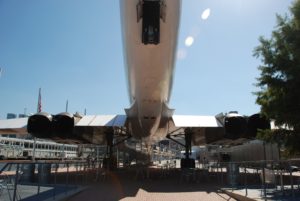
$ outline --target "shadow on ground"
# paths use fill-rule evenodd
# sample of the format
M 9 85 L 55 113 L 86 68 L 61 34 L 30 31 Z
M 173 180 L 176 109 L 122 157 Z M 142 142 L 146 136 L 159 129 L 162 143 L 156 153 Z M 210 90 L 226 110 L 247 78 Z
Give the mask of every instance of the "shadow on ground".
M 202 182 L 190 180 L 182 180 L 180 173 L 171 175 L 165 178 L 161 178 L 159 175 L 153 176 L 148 179 L 136 177 L 135 173 L 112 173 L 114 172 L 108 174 L 104 181 L 100 181 L 96 182 L 90 184 L 89 188 L 74 197 L 68 199 L 69 201 L 86 200 L 92 201 L 101 200 L 120 200 L 124 198 L 137 197 L 137 194 L 145 194 L 149 193 L 160 194 L 182 193 L 205 192 L 204 194 L 217 193 L 219 188 L 215 184 L 207 182 Z M 228 197 L 224 199 L 220 193 L 218 200 L 228 200 Z

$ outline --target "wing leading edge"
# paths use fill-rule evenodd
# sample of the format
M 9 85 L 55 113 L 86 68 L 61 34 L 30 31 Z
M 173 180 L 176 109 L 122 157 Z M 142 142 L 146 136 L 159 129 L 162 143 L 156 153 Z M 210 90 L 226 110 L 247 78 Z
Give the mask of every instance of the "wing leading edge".
M 218 116 L 207 116 L 185 115 L 173 115 L 172 117 L 176 131 L 172 132 L 171 136 L 175 136 L 179 133 L 184 133 L 185 128 L 189 128 L 192 134 L 192 144 L 195 145 L 200 145 L 209 144 L 213 142 L 217 141 L 223 138 L 225 134 L 225 131 L 222 119 Z

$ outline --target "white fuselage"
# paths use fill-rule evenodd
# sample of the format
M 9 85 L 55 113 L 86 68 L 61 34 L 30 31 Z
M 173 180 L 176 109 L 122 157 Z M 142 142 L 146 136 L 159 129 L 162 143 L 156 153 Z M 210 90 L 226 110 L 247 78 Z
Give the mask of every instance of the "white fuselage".
M 172 110 L 168 109 L 167 105 L 169 101 L 172 85 L 175 63 L 178 32 L 180 16 L 181 0 L 165 0 L 166 10 L 165 22 L 160 19 L 160 43 L 156 45 L 146 45 L 142 43 L 142 20 L 137 21 L 137 5 L 140 0 L 120 0 L 121 17 L 124 47 L 124 57 L 128 80 L 129 92 L 131 108 L 125 110 L 129 120 L 129 126 L 134 137 L 141 138 L 150 137 L 156 135 L 163 125 L 162 123 L 164 118 L 169 118 L 172 114 Z

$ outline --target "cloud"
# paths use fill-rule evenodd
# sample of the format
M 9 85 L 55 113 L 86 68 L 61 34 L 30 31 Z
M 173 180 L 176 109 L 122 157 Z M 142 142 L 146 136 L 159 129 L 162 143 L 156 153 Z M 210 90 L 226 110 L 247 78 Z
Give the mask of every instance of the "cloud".
M 202 20 L 207 20 L 210 15 L 211 11 L 210 8 L 208 8 L 203 11 L 201 16 Z

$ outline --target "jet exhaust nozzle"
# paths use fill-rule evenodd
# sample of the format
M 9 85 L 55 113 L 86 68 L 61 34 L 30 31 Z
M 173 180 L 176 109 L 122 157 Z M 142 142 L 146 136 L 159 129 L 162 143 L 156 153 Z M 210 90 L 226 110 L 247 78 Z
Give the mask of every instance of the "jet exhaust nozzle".
M 64 139 L 71 137 L 73 133 L 75 122 L 74 117 L 72 114 L 65 112 L 53 116 L 52 124 L 53 128 L 53 135 L 58 137 Z
M 239 138 L 244 137 L 245 134 L 247 130 L 247 122 L 246 118 L 240 115 L 236 114 L 230 114 L 225 117 L 225 138 L 228 138 L 234 140 Z
M 271 128 L 270 121 L 266 118 L 258 113 L 252 115 L 248 118 L 247 131 L 247 137 L 251 137 L 252 138 L 256 137 L 258 130 L 262 130 L 269 129 Z
M 52 129 L 52 115 L 49 114 L 44 112 L 40 112 L 31 116 L 28 118 L 27 127 L 27 131 L 34 136 L 40 138 L 47 138 L 51 137 Z

